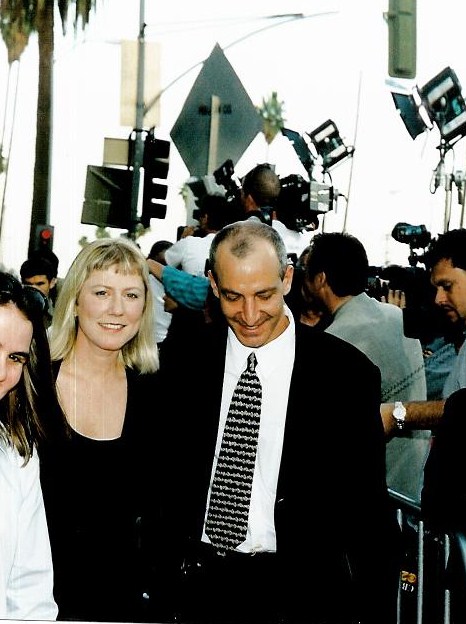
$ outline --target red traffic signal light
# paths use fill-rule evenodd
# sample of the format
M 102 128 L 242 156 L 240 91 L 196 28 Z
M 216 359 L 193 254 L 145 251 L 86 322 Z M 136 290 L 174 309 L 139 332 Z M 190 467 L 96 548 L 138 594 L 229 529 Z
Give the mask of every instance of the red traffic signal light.
M 53 244 L 54 226 L 48 225 L 37 225 L 36 228 L 34 244 L 34 251 L 38 251 L 42 249 L 46 249 L 53 250 Z

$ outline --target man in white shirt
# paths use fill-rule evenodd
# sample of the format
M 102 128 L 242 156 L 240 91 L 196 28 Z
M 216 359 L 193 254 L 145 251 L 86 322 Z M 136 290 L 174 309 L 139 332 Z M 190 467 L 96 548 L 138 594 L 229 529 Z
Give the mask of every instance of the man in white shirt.
M 179 592 L 181 621 L 240 624 L 281 622 L 391 624 L 395 619 L 399 569 L 399 530 L 385 483 L 385 442 L 380 413 L 380 373 L 364 354 L 344 341 L 295 322 L 283 299 L 290 289 L 294 268 L 289 264 L 283 240 L 274 229 L 258 221 L 248 220 L 225 226 L 213 239 L 209 258 L 211 287 L 220 304 L 223 318 L 207 324 L 192 340 L 174 344 L 163 373 L 170 413 L 175 415 L 179 436 L 176 449 L 177 464 L 175 514 L 185 533 L 183 577 Z M 221 493 L 229 492 L 232 481 L 242 494 L 230 517 L 218 511 L 217 474 L 225 468 L 224 448 L 232 417 L 239 425 L 226 448 L 238 456 L 235 471 L 253 465 L 252 481 L 231 475 Z M 260 386 L 260 419 L 257 443 L 240 452 L 238 446 L 249 429 L 252 403 L 257 406 L 257 382 Z M 252 386 L 256 400 L 231 398 L 248 361 L 248 375 L 258 379 Z M 358 411 L 357 425 L 347 414 L 348 403 Z M 232 413 L 230 401 L 239 407 Z
M 199 207 L 199 227 L 194 229 L 187 229 L 187 233 L 169 248 L 165 253 L 166 264 L 183 270 L 192 275 L 204 276 L 211 242 L 216 232 L 220 230 L 228 221 L 230 213 L 228 202 L 224 196 L 214 194 L 204 196 Z

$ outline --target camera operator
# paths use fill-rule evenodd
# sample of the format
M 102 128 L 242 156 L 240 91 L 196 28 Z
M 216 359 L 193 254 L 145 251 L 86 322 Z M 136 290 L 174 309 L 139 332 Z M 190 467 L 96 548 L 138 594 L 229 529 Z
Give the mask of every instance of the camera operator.
M 241 202 L 246 220 L 253 217 L 269 225 L 272 224 L 273 213 L 276 207 L 281 188 L 280 179 L 268 163 L 257 165 L 245 175 L 242 181 L 241 196 Z
M 433 429 L 439 422 L 443 414 L 444 400 L 455 391 L 466 386 L 466 344 L 464 340 L 464 330 L 466 318 L 466 229 L 461 228 L 444 233 L 432 241 L 425 256 L 425 262 L 430 274 L 430 280 L 436 290 L 435 303 L 444 313 L 452 325 L 461 324 L 463 331 L 463 342 L 457 340 L 456 345 L 458 352 L 448 376 L 443 387 L 443 399 L 434 401 L 423 401 L 409 402 L 403 405 L 403 419 L 397 423 L 393 417 L 394 403 L 386 403 L 381 406 L 381 410 L 386 434 L 391 437 L 402 429 Z
M 289 256 L 298 257 L 310 242 L 310 233 L 292 228 L 280 219 L 279 208 L 284 214 L 288 207 L 284 201 L 280 207 L 279 200 L 282 189 L 280 178 L 268 163 L 258 165 L 248 172 L 242 181 L 240 197 L 245 219 L 255 218 L 272 226 L 281 236 L 285 244 Z M 293 213 L 290 206 L 290 212 Z

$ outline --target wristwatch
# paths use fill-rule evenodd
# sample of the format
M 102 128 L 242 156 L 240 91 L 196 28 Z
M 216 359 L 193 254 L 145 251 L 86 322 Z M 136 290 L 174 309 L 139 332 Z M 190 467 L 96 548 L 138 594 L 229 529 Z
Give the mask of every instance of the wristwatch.
M 396 400 L 394 409 L 392 414 L 397 426 L 399 430 L 403 430 L 405 425 L 406 413 L 407 411 L 405 407 L 402 402 Z

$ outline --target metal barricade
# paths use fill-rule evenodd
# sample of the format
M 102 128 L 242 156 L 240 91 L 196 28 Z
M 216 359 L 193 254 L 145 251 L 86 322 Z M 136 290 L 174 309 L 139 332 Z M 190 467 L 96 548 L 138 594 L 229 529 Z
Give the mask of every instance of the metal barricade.
M 398 596 L 397 624 L 466 624 L 451 619 L 450 604 L 450 591 L 446 585 L 446 571 L 450 556 L 450 537 L 444 534 L 440 535 L 430 530 L 423 521 L 419 502 L 390 489 L 390 495 L 396 506 L 398 521 L 401 529 L 404 548 L 404 559 L 400 576 Z M 466 536 L 458 545 L 458 550 L 463 552 L 464 577 L 466 582 Z

